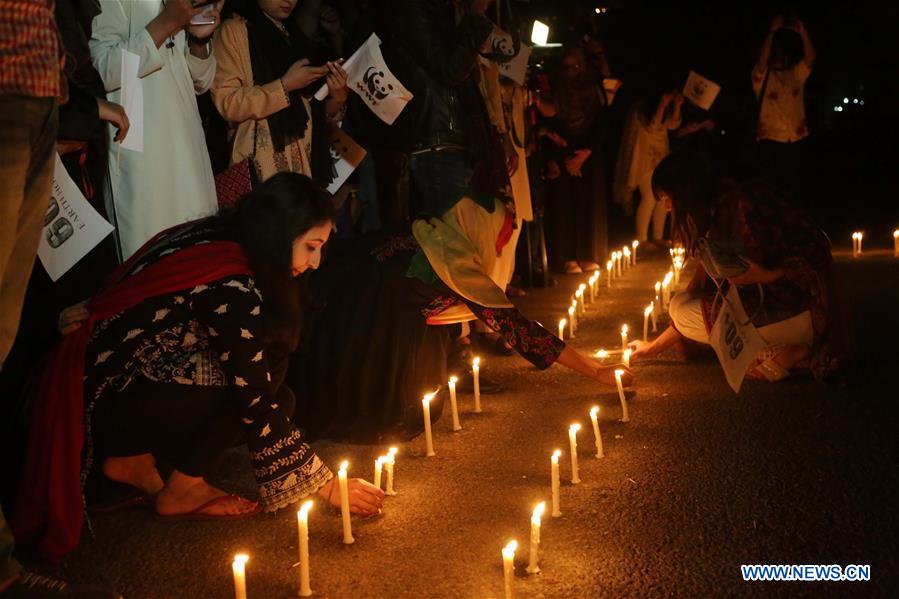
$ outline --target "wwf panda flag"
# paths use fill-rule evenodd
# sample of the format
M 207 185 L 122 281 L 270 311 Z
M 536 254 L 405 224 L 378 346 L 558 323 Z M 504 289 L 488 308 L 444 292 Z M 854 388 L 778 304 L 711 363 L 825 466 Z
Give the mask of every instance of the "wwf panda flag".
M 363 160 L 367 152 L 340 128 L 335 125 L 331 128 L 329 136 L 330 154 L 332 169 L 332 181 L 327 190 L 332 194 L 336 193 L 347 179 Z
M 376 115 L 388 124 L 393 123 L 413 96 L 389 70 L 380 51 L 381 40 L 373 33 L 368 39 L 343 65 L 348 75 L 347 86 L 361 98 Z M 322 86 L 314 96 L 319 100 L 323 100 L 327 95 L 327 86 Z
M 520 85 L 524 86 L 529 59 L 533 49 L 525 44 L 516 42 L 511 35 L 495 27 L 485 44 L 489 52 L 482 52 L 480 58 L 482 62 L 492 61 L 496 63 L 501 75 L 513 80 Z

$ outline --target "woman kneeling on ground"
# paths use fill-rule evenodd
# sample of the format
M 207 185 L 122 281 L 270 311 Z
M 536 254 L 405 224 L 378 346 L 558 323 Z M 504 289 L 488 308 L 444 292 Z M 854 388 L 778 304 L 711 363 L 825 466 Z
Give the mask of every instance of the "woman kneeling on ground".
M 303 440 L 291 420 L 296 399 L 284 382 L 287 354 L 298 345 L 303 298 L 295 278 L 317 267 L 333 226 L 333 209 L 330 197 L 302 174 L 278 173 L 242 199 L 234 213 L 187 223 L 159 234 L 109 277 L 100 294 L 80 309 L 70 310 L 60 318 L 66 336 L 44 373 L 30 433 L 28 451 L 15 519 L 17 535 L 39 541 L 44 557 L 59 557 L 76 546 L 82 523 L 82 487 L 96 466 L 107 479 L 133 486 L 148 497 L 161 519 L 233 519 L 282 508 L 316 492 L 336 506 L 340 499 L 332 473 Z M 205 477 L 228 448 L 243 443 L 248 444 L 259 492 L 259 502 L 232 495 L 207 483 Z M 382 491 L 357 478 L 349 486 L 352 512 L 372 515 L 381 507 Z M 172 471 L 164 481 L 156 462 Z
M 833 381 L 845 357 L 848 337 L 835 284 L 830 243 L 824 232 L 800 209 L 775 188 L 763 183 L 726 186 L 718 183 L 706 161 L 698 155 L 682 152 L 670 155 L 654 170 L 652 185 L 657 201 L 664 202 L 672 217 L 674 235 L 698 262 L 695 275 L 684 292 L 674 296 L 670 306 L 671 326 L 653 342 L 634 342 L 635 358 L 654 356 L 683 338 L 703 344 L 709 344 L 710 332 L 720 310 L 720 300 L 716 302 L 717 286 L 704 267 L 703 254 L 714 253 L 716 262 L 729 264 L 730 276 L 717 280 L 725 294 L 731 285 L 736 286 L 742 304 L 766 346 L 749 369 L 747 376 L 773 381 L 780 380 L 797 371 L 811 371 L 816 379 Z

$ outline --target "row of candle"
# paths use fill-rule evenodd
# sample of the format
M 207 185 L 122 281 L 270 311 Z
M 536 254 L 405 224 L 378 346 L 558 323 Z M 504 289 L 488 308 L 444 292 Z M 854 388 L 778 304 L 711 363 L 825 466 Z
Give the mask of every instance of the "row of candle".
M 860 257 L 862 253 L 863 240 L 864 236 L 863 232 L 859 231 L 852 232 L 852 256 L 855 258 Z M 899 258 L 899 229 L 893 230 L 894 252 L 894 256 Z

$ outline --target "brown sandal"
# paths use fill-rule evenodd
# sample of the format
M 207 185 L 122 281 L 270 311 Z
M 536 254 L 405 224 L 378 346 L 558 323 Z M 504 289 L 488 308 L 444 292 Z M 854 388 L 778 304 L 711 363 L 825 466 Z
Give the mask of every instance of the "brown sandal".
M 258 514 L 261 510 L 261 506 L 257 503 L 236 495 L 225 495 L 211 500 L 188 512 L 179 514 L 165 515 L 157 513 L 156 516 L 157 520 L 166 522 L 189 521 L 235 520 L 250 517 Z M 254 509 L 238 514 L 214 514 L 204 513 L 205 510 L 226 500 L 232 500 L 236 499 L 240 502 L 245 502 L 254 504 Z

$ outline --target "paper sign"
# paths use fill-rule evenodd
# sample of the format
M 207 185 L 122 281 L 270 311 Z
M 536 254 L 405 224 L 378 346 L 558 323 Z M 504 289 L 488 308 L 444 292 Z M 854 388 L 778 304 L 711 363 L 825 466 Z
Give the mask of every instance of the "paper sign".
M 528 63 L 532 50 L 531 46 L 521 43 L 516 54 L 514 41 L 511 35 L 501 30 L 495 28 L 485 43 L 490 49 L 490 57 L 499 59 L 491 61 L 496 63 L 500 74 L 514 81 L 520 85 L 524 85 L 525 81 Z M 482 56 L 481 60 L 485 63 L 489 61 Z
M 721 89 L 719 85 L 705 78 L 693 71 L 690 72 L 683 90 L 684 97 L 703 110 L 709 110 L 717 97 Z
M 607 107 L 611 105 L 622 85 L 622 80 L 611 78 L 603 78 L 603 89 L 606 95 L 606 99 Z
M 742 305 L 736 286 L 731 286 L 710 333 L 710 344 L 718 357 L 728 383 L 735 392 L 739 393 L 744 378 L 748 369 L 755 361 L 760 352 L 765 349 L 766 344 L 754 326 L 749 320 Z
M 332 166 L 332 181 L 327 189 L 332 194 L 336 193 L 350 175 L 358 166 L 366 155 L 366 150 L 360 146 L 340 128 L 336 126 L 332 128 L 330 142 L 330 155 Z
M 122 48 L 121 67 L 121 87 L 122 105 L 128 117 L 129 127 L 127 134 L 120 147 L 138 152 L 143 152 L 144 115 L 142 82 L 138 75 L 140 64 L 140 56 Z
M 389 70 L 380 51 L 380 40 L 373 33 L 357 52 L 358 60 L 347 69 L 347 84 L 368 106 L 376 115 L 389 125 L 393 123 L 413 96 Z
M 93 249 L 108 235 L 113 231 L 113 226 L 104 219 L 88 202 L 68 174 L 57 153 L 50 202 L 45 216 L 43 229 L 38 248 L 38 255 L 51 280 L 56 281 Z

